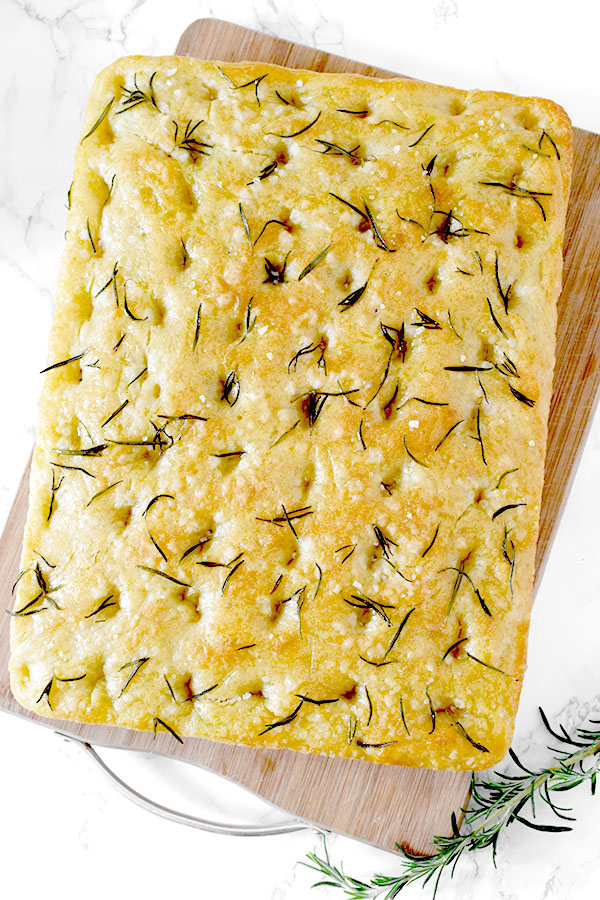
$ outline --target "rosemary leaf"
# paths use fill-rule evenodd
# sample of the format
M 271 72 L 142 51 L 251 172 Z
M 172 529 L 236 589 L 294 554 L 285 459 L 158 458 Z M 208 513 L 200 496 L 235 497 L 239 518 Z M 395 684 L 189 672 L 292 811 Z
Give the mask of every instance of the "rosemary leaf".
M 87 350 L 77 355 L 61 361 L 52 364 L 41 370 L 39 374 L 44 374 L 44 373 L 71 363 L 80 359 L 84 356 Z
M 68 470 L 78 471 L 90 477 L 96 477 L 94 474 L 85 469 L 81 467 L 73 466 L 68 465 L 59 463 L 51 460 L 51 465 L 56 466 L 63 469 Z
M 511 392 L 515 398 L 525 405 L 529 407 L 533 407 L 536 401 L 533 399 L 528 397 L 518 390 L 510 383 L 508 383 Z
M 496 485 L 494 489 L 497 490 L 499 489 L 504 479 L 511 474 L 519 470 L 519 467 L 517 467 L 506 471 L 500 476 Z
M 201 322 L 202 302 L 200 302 L 197 310 L 195 322 L 195 328 L 193 341 L 192 346 L 192 351 L 195 352 L 197 345 L 201 326 Z
M 168 724 L 158 717 L 153 717 L 153 729 L 154 737 L 156 737 L 157 730 L 158 726 L 163 728 L 172 735 L 171 736 L 181 744 L 183 744 L 183 740 Z
M 310 852 L 304 865 L 317 872 L 320 880 L 316 884 L 326 884 L 342 891 L 349 900 L 392 900 L 409 884 L 419 882 L 423 885 L 433 880 L 435 896 L 444 874 L 453 875 L 458 862 L 465 853 L 491 847 L 495 858 L 498 838 L 514 821 L 540 832 L 555 833 L 571 830 L 570 818 L 556 801 L 565 793 L 587 783 L 594 794 L 600 765 L 600 721 L 592 718 L 588 725 L 577 728 L 573 736 L 562 726 L 554 730 L 540 707 L 540 714 L 545 727 L 553 739 L 559 743 L 558 748 L 549 747 L 552 757 L 549 764 L 536 769 L 526 767 L 511 748 L 509 754 L 515 768 L 513 772 L 492 772 L 478 778 L 472 772 L 470 798 L 460 829 L 454 813 L 451 818 L 451 836 L 434 836 L 432 854 L 425 856 L 398 847 L 404 855 L 402 872 L 394 875 L 374 875 L 367 883 L 346 875 L 341 867 L 333 866 L 323 837 L 323 857 Z M 547 824 L 537 821 L 540 808 L 546 808 L 560 820 L 567 820 L 567 824 Z M 465 739 L 481 752 L 488 752 L 484 746 L 474 740 L 455 719 L 453 725 Z M 521 811 L 528 805 L 531 814 L 526 818 Z
M 108 114 L 113 103 L 115 98 L 113 96 L 107 104 L 98 118 L 92 126 L 90 130 L 82 137 L 81 142 L 82 143 L 95 132 L 105 118 Z M 70 200 L 70 189 L 69 191 L 69 202 Z
M 88 502 L 87 501 L 86 507 L 90 506 L 92 502 L 109 492 L 113 488 L 122 483 L 122 481 L 117 481 L 104 488 L 92 496 Z
M 369 109 L 365 107 L 361 109 L 356 109 L 337 108 L 336 111 L 341 113 L 350 115 L 355 116 L 358 118 L 366 118 L 369 113 Z
M 368 281 L 363 285 L 353 291 L 348 295 L 338 302 L 338 306 L 342 307 L 343 310 L 347 309 L 355 305 L 362 297 L 368 285 Z
M 395 248 L 389 247 L 384 239 L 372 213 L 371 212 L 365 200 L 361 198 L 365 211 L 373 233 L 376 246 L 388 252 L 396 252 Z
M 224 593 L 231 578 L 238 569 L 243 565 L 245 561 L 242 558 L 230 571 L 226 577 L 223 583 L 221 591 L 222 595 Z
M 190 588 L 191 584 L 182 581 L 166 573 L 156 569 L 142 565 L 138 565 L 137 568 L 141 569 L 155 575 L 157 575 L 163 578 L 183 587 Z
M 126 663 L 119 668 L 119 671 L 132 667 L 132 671 L 122 688 L 118 696 L 120 698 L 144 664 L 149 661 L 149 657 L 142 657 L 142 658 Z
M 240 390 L 240 381 L 239 377 L 235 371 L 231 371 L 227 376 L 223 384 L 221 397 L 230 407 L 234 406 L 239 398 Z
M 130 401 L 127 398 L 118 408 L 113 411 L 101 425 L 102 428 L 107 425 L 123 411 Z
M 321 112 L 319 111 L 314 119 L 306 125 L 297 131 L 290 134 L 284 134 L 271 132 L 267 132 L 268 135 L 270 135 L 285 139 L 296 137 L 305 132 L 315 125 L 319 118 L 320 118 Z
M 88 238 L 90 242 L 93 254 L 96 254 L 96 247 L 91 233 L 89 221 L 89 217 L 87 220 L 87 230 Z
M 101 602 L 97 608 L 93 610 L 90 614 L 86 615 L 85 618 L 90 618 L 94 616 L 100 612 L 112 606 L 117 606 L 116 601 L 113 601 L 113 593 L 101 601 Z
M 310 273 L 325 257 L 329 251 L 332 245 L 330 243 L 310 262 L 307 264 L 298 277 L 298 281 L 300 281 Z
M 247 219 L 242 206 L 242 204 L 240 201 L 239 206 L 240 218 L 250 246 L 250 249 L 253 250 L 253 244 L 249 227 Z
M 493 513 L 492 519 L 495 519 L 506 511 L 527 505 L 526 502 L 519 502 L 517 503 L 508 504 L 500 508 Z
M 438 536 L 439 531 L 440 527 L 439 523 L 436 528 L 433 536 L 430 542 L 424 551 L 422 552 L 421 556 L 423 559 L 432 548 Z
M 295 719 L 299 712 L 304 702 L 304 699 L 300 699 L 300 701 L 293 711 L 287 716 L 282 719 L 269 724 L 260 732 L 261 736 L 275 728 L 287 725 Z
M 421 466 L 428 468 L 429 464 L 417 458 L 411 451 L 408 447 L 406 443 L 406 437 L 404 434 L 402 439 L 404 448 L 409 457 L 415 462 Z
M 142 91 L 137 83 L 137 75 L 134 75 L 134 89 L 129 89 L 124 86 L 121 87 L 122 95 L 121 99 L 122 109 L 118 110 L 116 115 L 119 115 L 140 105 L 146 103 L 158 111 L 158 107 L 153 88 L 153 81 L 157 73 L 153 72 L 149 79 L 147 92 Z
M 435 123 L 431 123 L 431 124 L 424 129 L 424 130 L 414 142 L 408 144 L 409 147 L 412 148 L 418 145 L 425 137 L 431 130 L 434 127 Z
M 414 606 L 406 613 L 401 623 L 395 633 L 392 640 L 385 653 L 383 658 L 386 659 L 388 655 L 391 651 L 395 645 L 409 619 L 411 615 L 415 610 Z

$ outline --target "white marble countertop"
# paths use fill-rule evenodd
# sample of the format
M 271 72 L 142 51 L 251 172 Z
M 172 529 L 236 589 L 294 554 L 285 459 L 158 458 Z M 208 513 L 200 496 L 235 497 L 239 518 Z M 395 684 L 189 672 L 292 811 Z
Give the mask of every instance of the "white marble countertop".
M 596 65 L 600 8 L 587 0 L 572 0 L 567 4 L 517 0 L 495 3 L 482 0 L 372 0 L 367 4 L 348 0 L 220 0 L 177 0 L 168 4 L 152 0 L 0 0 L 0 52 L 2 131 L 0 146 L 0 278 L 5 326 L 0 330 L 0 376 L 4 438 L 0 445 L 0 524 L 5 519 L 33 441 L 37 401 L 64 227 L 64 205 L 82 113 L 95 71 L 122 54 L 171 54 L 183 29 L 196 18 L 215 16 L 438 83 L 550 96 L 564 105 L 576 125 L 600 132 L 600 83 Z M 50 731 L 0 714 L 0 763 L 2 878 L 23 897 L 106 897 L 206 897 L 281 900 L 343 897 L 327 887 L 311 892 L 312 874 L 297 863 L 321 843 L 311 831 L 271 838 L 236 838 L 205 834 L 152 817 L 116 794 L 79 748 Z M 543 760 L 545 739 L 536 708 L 541 704 L 552 719 L 574 727 L 600 711 L 600 672 L 597 636 L 600 628 L 600 570 L 596 568 L 600 535 L 600 412 L 594 419 L 534 608 L 527 672 L 513 746 L 526 759 Z M 600 881 L 600 801 L 583 788 L 567 796 L 577 820 L 571 833 L 539 834 L 514 824 L 499 842 L 496 870 L 487 851 L 470 854 L 459 863 L 454 880 L 444 880 L 438 897 L 554 900 L 598 898 Z M 214 777 L 169 761 L 113 751 L 106 756 L 118 772 L 155 799 L 201 815 L 260 821 L 277 817 L 267 806 Z M 339 836 L 328 841 L 333 859 L 357 878 L 400 869 L 399 859 Z M 432 890 L 410 887 L 401 897 L 431 897 Z

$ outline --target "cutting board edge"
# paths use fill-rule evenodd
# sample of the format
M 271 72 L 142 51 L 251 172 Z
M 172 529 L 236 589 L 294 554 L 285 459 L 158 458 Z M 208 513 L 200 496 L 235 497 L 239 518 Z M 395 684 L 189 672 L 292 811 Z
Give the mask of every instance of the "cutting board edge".
M 597 387 L 593 403 L 589 408 L 588 418 L 584 427 L 581 439 L 578 445 L 556 514 L 554 526 L 546 542 L 541 560 L 537 561 L 537 555 L 534 577 L 532 604 L 541 588 L 560 524 L 566 509 L 589 437 L 595 415 L 600 403 L 600 391 Z M 589 133 L 596 134 L 594 131 Z
M 44 718 L 25 708 L 14 708 L 18 703 L 9 689 L 5 698 L 0 690 L 0 711 L 33 726 L 40 726 L 56 735 L 77 744 L 86 744 L 92 747 L 129 753 L 145 754 L 169 759 L 182 764 L 189 764 L 212 776 L 221 779 L 263 802 L 275 811 L 293 817 L 285 821 L 297 822 L 321 835 L 328 833 L 331 829 L 315 820 L 292 813 L 273 802 L 269 797 L 225 774 L 216 770 L 192 757 L 188 757 L 171 751 L 169 742 L 171 738 L 165 734 L 157 735 L 157 747 L 128 745 L 121 742 L 133 738 L 148 738 L 150 732 L 125 728 L 118 726 L 100 726 L 114 729 L 115 732 L 124 732 L 117 735 L 117 743 L 112 735 L 105 738 L 76 733 L 78 730 L 96 727 L 85 723 L 69 722 L 68 720 Z M 379 851 L 388 852 L 394 855 L 404 850 L 422 856 L 429 855 L 423 850 L 413 848 L 409 842 L 398 840 L 395 851 L 351 832 L 336 828 L 335 833 L 368 845 Z M 463 805 L 465 805 L 470 793 L 471 772 L 466 770 L 451 771 L 456 776 L 464 775 L 466 781 Z M 462 806 L 456 809 L 457 819 L 460 824 L 464 815 Z M 286 752 L 284 748 L 273 748 L 275 752 Z M 112 772 L 112 768 L 103 760 L 105 766 Z M 105 776 L 109 781 L 112 776 L 105 772 Z M 447 832 L 450 835 L 451 825 L 449 821 Z M 152 798 L 146 798 L 153 804 Z M 157 810 L 154 814 L 161 816 Z M 361 761 L 355 760 L 359 765 Z

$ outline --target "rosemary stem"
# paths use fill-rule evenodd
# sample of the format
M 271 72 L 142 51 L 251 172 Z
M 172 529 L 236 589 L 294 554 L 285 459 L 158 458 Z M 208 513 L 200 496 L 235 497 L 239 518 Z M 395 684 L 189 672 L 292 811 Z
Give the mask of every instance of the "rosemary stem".
M 503 827 L 512 814 L 512 810 L 524 799 L 531 796 L 532 790 L 537 792 L 541 786 L 554 776 L 561 773 L 565 773 L 566 770 L 575 766 L 584 759 L 595 756 L 594 764 L 585 772 L 588 776 L 594 772 L 600 772 L 600 740 L 594 744 L 568 756 L 563 758 L 559 765 L 545 769 L 532 781 L 527 781 L 527 786 L 514 796 L 510 806 L 506 808 L 499 807 L 497 811 L 486 816 L 484 823 L 463 836 L 468 840 L 483 830 L 489 828 L 490 824 L 500 819 Z

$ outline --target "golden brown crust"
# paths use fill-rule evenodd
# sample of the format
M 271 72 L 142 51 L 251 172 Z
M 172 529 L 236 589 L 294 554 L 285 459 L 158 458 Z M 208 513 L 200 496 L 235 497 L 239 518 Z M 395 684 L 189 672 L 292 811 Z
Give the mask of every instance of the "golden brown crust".
M 92 92 L 76 160 L 67 238 L 49 352 L 49 370 L 43 392 L 22 567 L 12 622 L 11 686 L 19 702 L 43 715 L 141 728 L 171 727 L 176 733 L 419 766 L 480 769 L 498 760 L 509 746 L 524 667 L 553 363 L 556 304 L 561 282 L 561 249 L 572 159 L 570 125 L 564 111 L 549 101 L 351 75 L 327 75 L 249 63 L 220 65 L 188 59 L 131 57 L 101 72 Z

